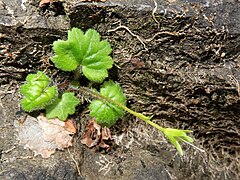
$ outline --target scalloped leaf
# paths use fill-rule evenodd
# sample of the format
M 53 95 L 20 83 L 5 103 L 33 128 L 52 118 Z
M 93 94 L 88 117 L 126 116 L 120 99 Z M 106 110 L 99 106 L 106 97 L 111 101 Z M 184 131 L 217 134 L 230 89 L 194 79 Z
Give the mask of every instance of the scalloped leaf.
M 84 38 L 84 34 L 80 29 L 76 28 L 72 28 L 72 30 L 69 30 L 68 33 L 68 41 L 58 40 L 53 43 L 53 49 L 56 55 L 51 58 L 51 59 L 54 63 L 56 67 L 64 71 L 72 71 L 76 69 L 80 64 L 83 58 L 83 54 L 81 50 L 82 43 Z
M 76 28 L 72 28 L 72 30 L 68 31 L 68 41 L 58 40 L 53 43 L 53 49 L 56 55 L 51 58 L 57 68 L 66 71 L 71 71 L 76 69 L 80 64 L 82 67 L 82 71 L 85 76 L 90 80 L 96 82 L 102 82 L 109 75 L 107 70 L 111 68 L 113 64 L 113 60 L 109 55 L 112 51 L 110 44 L 106 40 L 100 41 L 100 35 L 96 30 L 90 29 L 84 34 L 80 29 Z
M 110 127 L 115 124 L 118 119 L 124 115 L 125 111 L 117 106 L 102 100 L 93 100 L 89 107 L 90 111 L 91 109 L 90 116 L 96 117 L 96 122 L 99 124 L 103 126 Z M 121 89 L 120 85 L 116 84 L 112 81 L 107 81 L 101 86 L 100 93 L 101 95 L 106 97 L 120 104 L 125 105 L 126 105 L 126 98 Z
M 46 76 L 43 72 L 39 71 L 38 72 L 37 74 L 29 74 L 26 79 L 27 83 L 23 85 L 22 85 L 20 90 L 23 95 L 25 96 L 22 100 L 21 102 L 23 110 L 30 112 L 34 110 L 41 109 L 42 109 L 47 105 L 51 103 L 56 99 L 58 94 L 57 89 L 55 86 L 49 87 L 50 80 L 48 76 Z
M 63 121 L 64 121 L 67 119 L 68 115 L 70 115 L 74 114 L 75 110 L 75 108 L 79 103 L 80 102 L 77 97 L 74 96 L 74 93 L 64 93 L 61 98 L 61 99 L 59 98 L 52 104 L 46 107 L 46 117 L 49 119 L 58 117 L 56 118 L 58 118 Z

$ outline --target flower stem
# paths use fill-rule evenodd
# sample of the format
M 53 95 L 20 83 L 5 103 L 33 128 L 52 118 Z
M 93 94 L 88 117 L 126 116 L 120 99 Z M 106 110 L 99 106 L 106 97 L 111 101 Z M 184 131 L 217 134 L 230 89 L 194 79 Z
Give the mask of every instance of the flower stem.
M 188 144 L 201 151 L 202 152 L 204 152 L 205 151 L 195 146 L 191 143 L 189 143 L 193 140 L 184 133 L 190 132 L 192 131 L 186 130 L 182 130 L 167 128 L 162 127 L 155 123 L 151 121 L 151 118 L 153 117 L 148 117 L 140 113 L 134 111 L 130 109 L 124 105 L 113 100 L 100 94 L 100 93 L 91 89 L 84 87 L 79 87 L 79 90 L 84 93 L 93 98 L 96 98 L 106 102 L 106 103 L 110 103 L 117 106 L 118 107 L 141 119 L 150 125 L 154 127 L 163 133 L 177 149 L 180 155 L 183 155 L 182 149 L 178 141 L 182 141 L 187 143 Z
M 159 130 L 163 132 L 164 132 L 165 128 L 162 127 L 155 123 L 151 121 L 151 117 L 148 117 L 140 113 L 134 111 L 130 109 L 124 105 L 117 102 L 107 97 L 103 96 L 99 93 L 88 88 L 84 87 L 80 87 L 80 91 L 81 91 L 87 94 L 92 97 L 105 101 L 105 102 L 113 104 L 135 116 L 143 120 L 147 123 Z

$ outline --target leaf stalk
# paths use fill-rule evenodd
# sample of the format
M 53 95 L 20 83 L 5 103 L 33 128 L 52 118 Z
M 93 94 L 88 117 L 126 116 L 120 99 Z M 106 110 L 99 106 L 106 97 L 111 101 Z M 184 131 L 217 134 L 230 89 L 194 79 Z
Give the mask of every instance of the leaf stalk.
M 130 109 L 124 105 L 113 100 L 100 94 L 100 93 L 91 89 L 84 87 L 80 87 L 80 91 L 94 98 L 96 98 L 106 102 L 106 103 L 110 103 L 113 104 L 135 116 L 141 119 L 150 125 L 162 132 L 176 148 L 181 156 L 183 156 L 183 152 L 181 147 L 179 143 L 180 142 L 182 141 L 187 143 L 194 147 L 196 147 L 190 143 L 193 142 L 193 139 L 185 134 L 192 131 L 188 130 L 182 130 L 178 129 L 166 128 L 162 127 L 155 123 L 151 121 L 151 118 L 153 117 L 148 117 L 140 113 L 134 111 Z M 202 151 L 204 151 L 199 148 L 195 148 Z
M 151 117 L 148 117 L 142 114 L 132 110 L 124 105 L 117 102 L 107 97 L 103 96 L 99 93 L 88 88 L 84 87 L 80 87 L 80 91 L 81 91 L 87 94 L 92 97 L 105 101 L 105 102 L 113 104 L 135 116 L 143 120 L 147 123 L 159 130 L 163 132 L 164 132 L 165 128 L 162 127 L 155 123 L 151 121 Z

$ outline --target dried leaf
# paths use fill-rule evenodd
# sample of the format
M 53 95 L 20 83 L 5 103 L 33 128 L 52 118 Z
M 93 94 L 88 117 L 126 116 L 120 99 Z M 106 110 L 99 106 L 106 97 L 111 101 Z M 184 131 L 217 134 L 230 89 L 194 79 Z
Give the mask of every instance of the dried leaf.
M 42 7 L 47 5 L 48 4 L 55 2 L 55 0 L 41 0 L 39 4 L 39 7 Z
M 86 145 L 87 147 L 91 148 L 95 146 L 99 143 L 101 135 L 101 126 L 97 124 L 93 119 L 92 121 L 90 121 L 86 128 L 86 131 L 83 133 L 81 143 Z
M 57 149 L 61 150 L 70 146 L 72 146 L 72 140 L 73 136 L 72 135 L 76 133 L 76 130 L 72 121 L 70 120 L 69 120 L 65 122 L 58 120 L 57 118 L 49 120 L 45 117 L 41 115 L 36 118 L 29 116 L 27 116 L 27 117 L 23 124 L 19 124 L 18 127 L 20 143 L 24 145 L 26 147 L 34 151 L 35 156 L 39 154 L 44 158 L 49 158 L 55 151 Z
M 102 140 L 108 140 L 112 139 L 110 130 L 109 129 L 109 128 L 104 127 L 102 130 Z
M 108 0 L 80 0 L 80 2 L 106 2 Z
M 87 130 L 83 133 L 81 143 L 86 145 L 86 146 L 90 148 L 95 147 L 99 147 L 106 150 L 107 151 L 109 151 L 110 147 L 110 145 L 106 143 L 113 140 L 111 136 L 110 130 L 107 127 L 101 128 L 101 126 L 97 124 L 95 120 L 91 120 L 87 126 L 86 129 Z
M 110 149 L 110 145 L 107 144 L 107 142 L 113 140 L 110 132 L 109 128 L 104 127 L 102 130 L 101 136 L 101 140 L 99 146 L 100 147 L 107 150 L 108 152 Z

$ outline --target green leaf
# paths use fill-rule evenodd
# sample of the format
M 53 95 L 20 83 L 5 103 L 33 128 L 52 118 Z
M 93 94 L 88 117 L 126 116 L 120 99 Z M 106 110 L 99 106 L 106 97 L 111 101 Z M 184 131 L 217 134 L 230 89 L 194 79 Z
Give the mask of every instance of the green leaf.
M 78 67 L 79 63 L 77 60 L 81 61 L 77 57 L 78 54 L 75 54 L 73 50 L 74 49 L 76 48 L 73 43 L 64 41 L 62 40 L 58 40 L 53 43 L 53 50 L 55 51 L 56 55 L 51 58 L 51 59 L 54 63 L 57 68 L 62 70 L 65 71 L 72 71 L 76 69 Z
M 67 119 L 68 115 L 70 115 L 74 114 L 75 110 L 75 107 L 79 104 L 79 100 L 74 95 L 74 93 L 64 93 L 61 98 L 61 99 L 58 98 L 54 103 L 46 107 L 46 117 L 49 119 L 58 117 L 56 118 L 58 118 L 63 121 L 64 121 Z
M 56 67 L 62 70 L 67 71 L 71 71 L 76 69 L 80 64 L 83 58 L 83 55 L 81 50 L 82 40 L 84 36 L 84 34 L 80 29 L 76 28 L 72 28 L 72 30 L 68 31 L 68 39 L 67 41 L 59 40 L 54 42 L 53 45 L 53 49 L 56 55 L 51 58 L 51 59 L 54 63 Z
M 26 77 L 27 83 L 23 85 L 22 85 L 20 90 L 24 97 L 21 102 L 23 110 L 30 112 L 34 110 L 41 109 L 42 109 L 47 105 L 51 103 L 56 99 L 58 94 L 57 89 L 55 86 L 49 87 L 50 79 L 42 72 L 40 71 L 39 70 L 37 74 L 30 74 Z
M 100 41 L 100 35 L 96 30 L 90 29 L 84 34 L 80 29 L 76 28 L 72 28 L 72 30 L 68 31 L 68 41 L 59 40 L 53 43 L 53 49 L 56 55 L 51 58 L 57 68 L 66 71 L 71 71 L 76 69 L 80 64 L 82 67 L 82 71 L 85 76 L 90 80 L 96 82 L 102 82 L 108 75 L 107 69 L 109 69 L 112 67 L 113 61 L 109 55 L 112 51 L 110 44 L 106 40 Z
M 86 77 L 90 80 L 94 82 L 98 82 L 101 83 L 108 75 L 108 71 L 106 69 L 100 70 L 96 70 L 90 69 L 86 67 L 84 67 L 83 66 L 82 71 Z
M 90 111 L 90 115 L 96 118 L 96 122 L 99 124 L 103 126 L 110 127 L 115 124 L 118 119 L 119 118 L 123 116 L 125 112 L 124 110 L 111 103 L 107 102 L 103 100 L 93 100 L 89 107 Z M 120 86 L 112 81 L 107 81 L 109 82 L 104 82 L 100 90 L 100 94 L 105 97 L 106 97 L 120 104 L 125 105 L 126 105 L 126 98 L 122 91 Z

